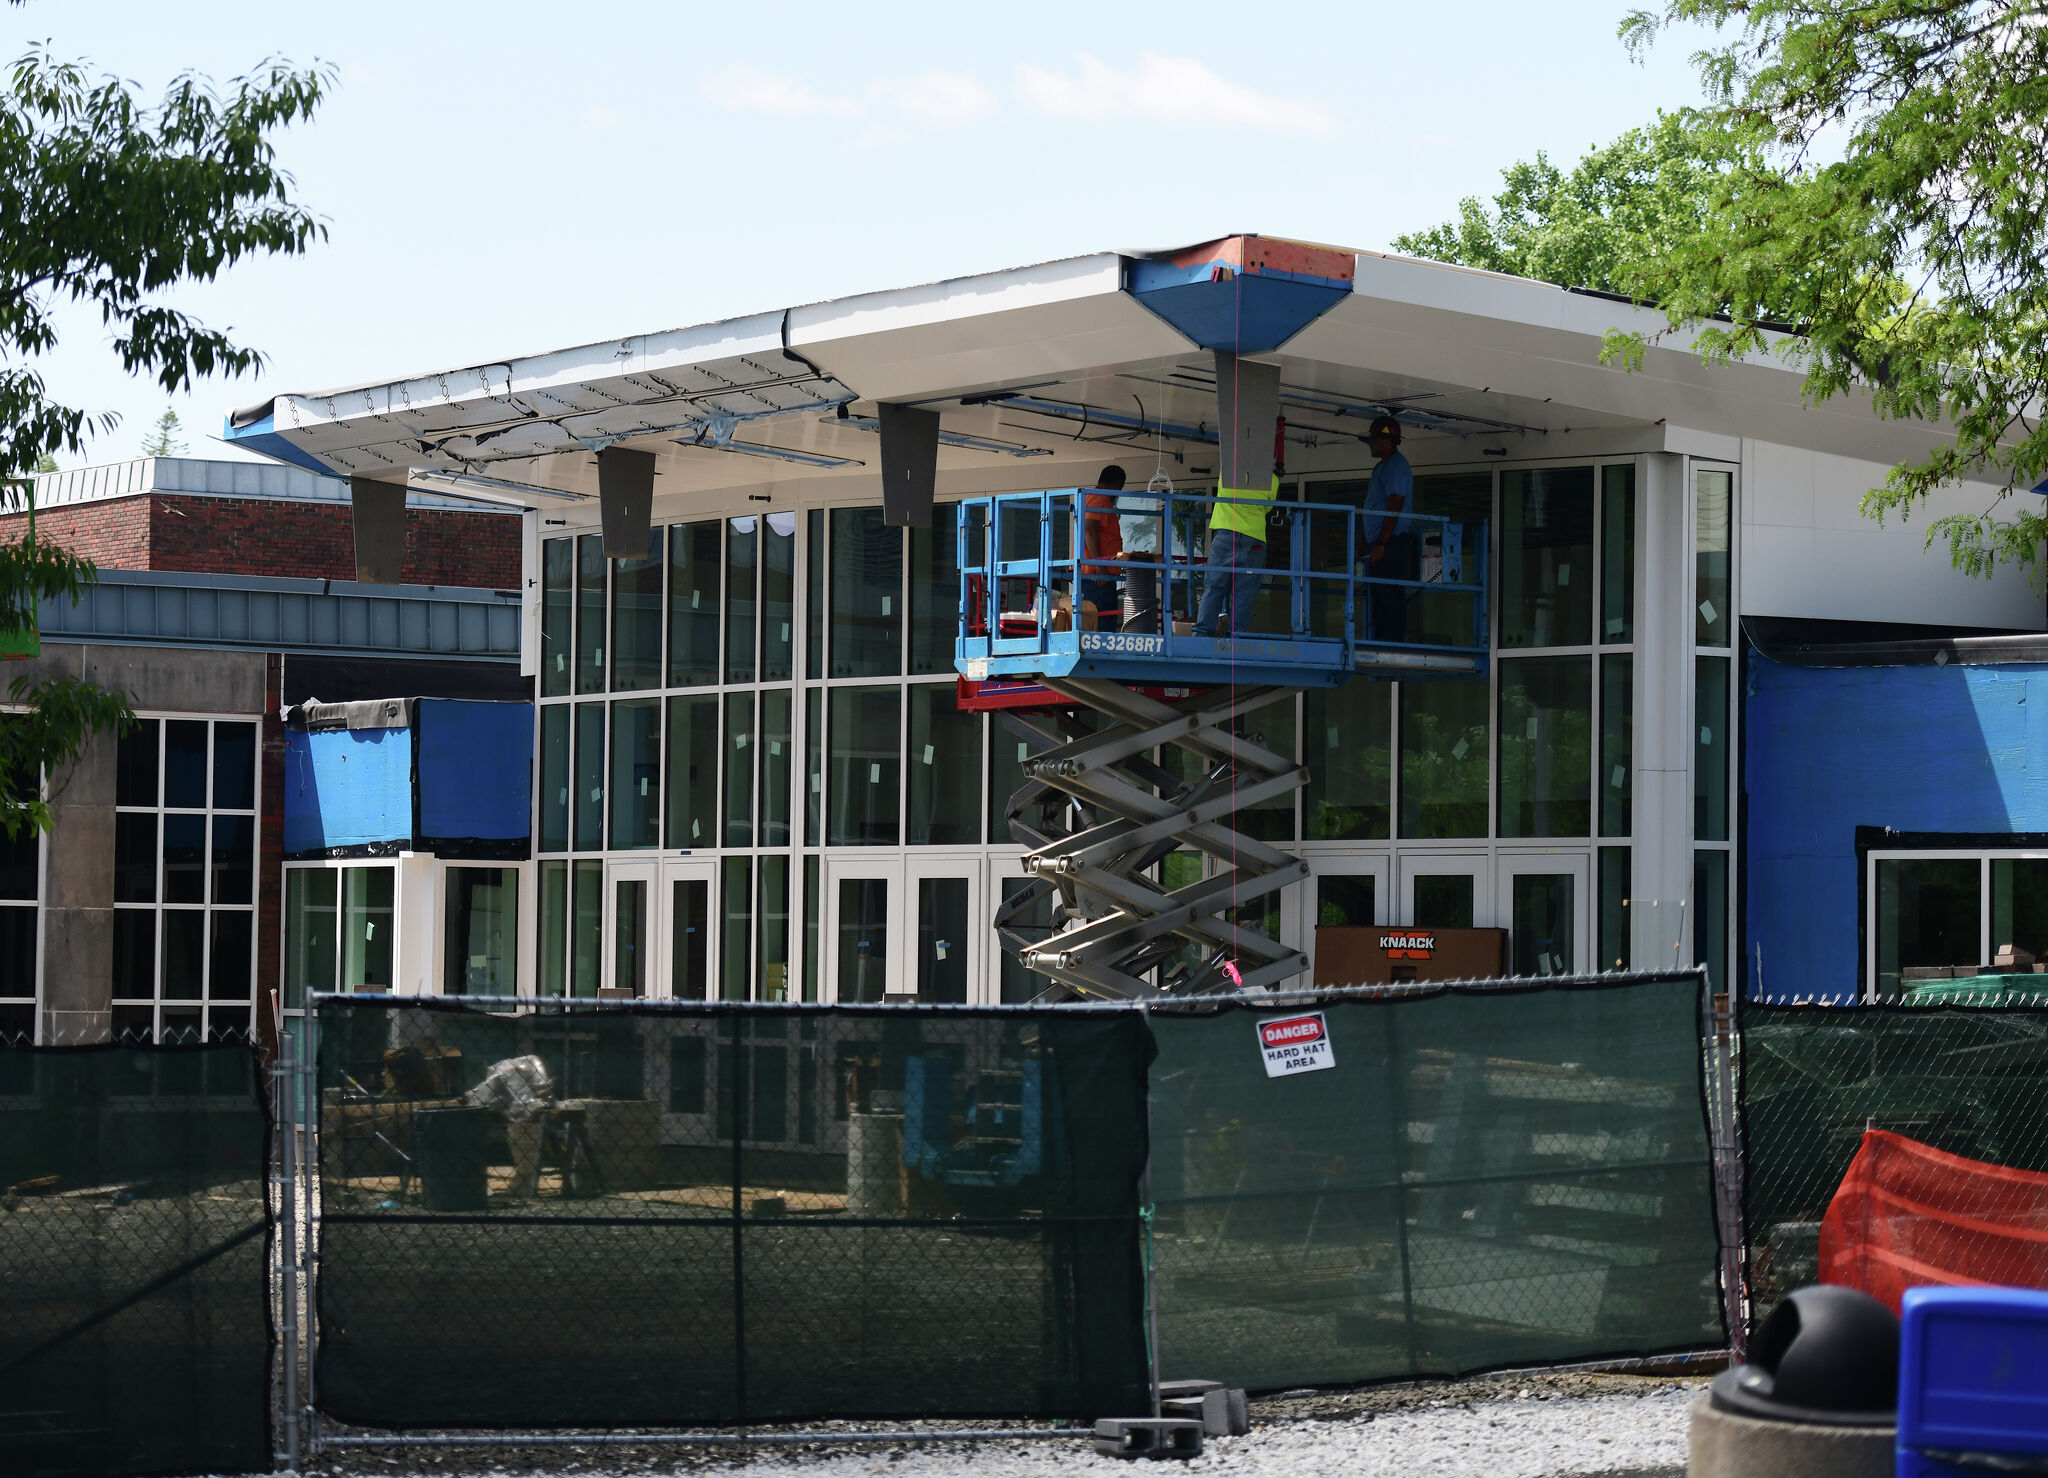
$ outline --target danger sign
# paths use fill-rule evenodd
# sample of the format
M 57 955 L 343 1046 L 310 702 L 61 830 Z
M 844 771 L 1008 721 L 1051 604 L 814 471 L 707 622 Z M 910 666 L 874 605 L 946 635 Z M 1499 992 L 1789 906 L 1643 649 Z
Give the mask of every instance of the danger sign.
M 1268 1077 L 1278 1077 L 1334 1067 L 1334 1060 L 1324 1013 L 1318 1012 L 1258 1022 L 1257 1028 Z

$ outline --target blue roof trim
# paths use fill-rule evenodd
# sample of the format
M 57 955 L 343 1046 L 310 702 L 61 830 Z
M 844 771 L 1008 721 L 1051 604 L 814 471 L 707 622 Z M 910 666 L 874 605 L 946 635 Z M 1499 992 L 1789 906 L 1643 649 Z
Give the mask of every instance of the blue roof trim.
M 275 430 L 274 414 L 240 428 L 224 420 L 222 440 L 231 444 L 245 447 L 262 455 L 309 470 L 326 477 L 344 476 L 291 443 Z
M 1239 272 L 1221 260 L 1186 266 L 1142 259 L 1126 262 L 1125 292 L 1202 348 L 1257 354 L 1274 351 L 1352 293 L 1351 283 L 1305 274 L 1282 272 Z

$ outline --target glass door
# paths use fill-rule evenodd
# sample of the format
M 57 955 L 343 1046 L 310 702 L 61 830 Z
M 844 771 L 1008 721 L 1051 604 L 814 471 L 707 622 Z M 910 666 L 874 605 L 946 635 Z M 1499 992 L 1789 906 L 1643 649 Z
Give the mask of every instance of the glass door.
M 1390 922 L 1417 928 L 1456 928 L 1491 927 L 1495 921 L 1490 870 L 1485 854 L 1421 853 L 1404 855 L 1399 861 L 1401 908 L 1399 916 Z
M 706 1000 L 718 996 L 713 972 L 718 957 L 712 936 L 718 919 L 712 905 L 717 864 L 707 861 L 667 861 L 661 867 L 661 895 L 666 905 L 657 937 L 663 940 L 660 953 L 666 969 L 658 970 L 655 995 L 678 1000 Z
M 603 987 L 599 996 L 610 999 L 646 998 L 654 993 L 657 976 L 654 917 L 658 906 L 657 865 L 651 861 L 623 863 L 609 862 L 605 865 Z
M 1387 923 L 1391 914 L 1388 884 L 1389 862 L 1385 856 L 1308 855 L 1310 877 L 1283 892 L 1283 900 L 1299 915 L 1286 935 L 1311 958 L 1310 980 L 1315 980 L 1314 969 L 1316 931 L 1326 927 L 1370 927 Z
M 1588 932 L 1590 911 L 1590 860 L 1586 855 L 1554 854 L 1502 854 L 1499 863 L 1499 899 L 1509 931 L 1510 972 L 1517 976 L 1555 976 L 1590 970 L 1592 954 Z
M 982 935 L 990 930 L 987 916 L 980 902 L 982 864 L 977 860 L 958 861 L 913 857 L 906 862 L 905 901 L 912 911 L 911 966 L 906 983 L 921 1001 L 961 1004 L 987 1004 L 991 998 L 984 986 Z
M 877 1002 L 887 996 L 906 997 L 915 990 L 914 973 L 903 964 L 909 952 L 902 950 L 903 865 L 900 861 L 860 858 L 826 858 L 823 865 L 824 1001 Z

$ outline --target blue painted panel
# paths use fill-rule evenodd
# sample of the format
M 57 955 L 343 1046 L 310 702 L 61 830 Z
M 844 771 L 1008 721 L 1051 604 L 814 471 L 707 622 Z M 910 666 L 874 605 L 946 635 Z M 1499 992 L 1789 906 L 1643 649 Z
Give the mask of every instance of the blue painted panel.
M 1351 284 L 1301 274 L 1240 272 L 1218 280 L 1213 274 L 1217 264 L 1180 267 L 1164 262 L 1134 262 L 1128 281 L 1131 294 L 1141 303 L 1203 348 L 1243 353 L 1270 353 L 1351 294 Z
M 286 730 L 284 845 L 286 855 L 301 856 L 329 850 L 383 843 L 409 845 L 412 834 L 413 731 L 397 728 L 311 732 Z
M 323 476 L 334 477 L 339 474 L 276 432 L 273 416 L 267 416 L 241 429 L 224 420 L 222 439 L 274 459 L 311 470 Z
M 1905 832 L 2004 833 L 2048 831 L 2048 667 L 2024 665 L 1820 669 L 1782 665 L 1751 653 L 1743 762 L 1747 795 L 1744 882 L 1746 906 L 1745 977 L 1756 995 L 1759 947 L 1764 997 L 1854 1000 L 1858 987 L 1858 876 L 1854 834 L 1860 825 Z
M 523 841 L 530 836 L 534 711 L 532 704 L 424 699 L 419 701 L 415 720 L 419 749 L 419 826 L 423 845 L 437 839 Z

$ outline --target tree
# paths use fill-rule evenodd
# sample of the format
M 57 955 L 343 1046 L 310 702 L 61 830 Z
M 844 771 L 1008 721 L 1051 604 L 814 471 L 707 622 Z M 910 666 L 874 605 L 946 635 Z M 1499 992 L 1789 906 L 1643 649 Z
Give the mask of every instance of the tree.
M 186 445 L 179 434 L 182 430 L 181 422 L 174 408 L 166 407 L 142 442 L 141 455 L 147 457 L 167 457 L 181 455 L 186 449 Z
M 1460 202 L 1458 220 L 1394 238 L 1395 249 L 1413 255 L 1603 292 L 1626 292 L 1639 273 L 1638 263 L 1662 255 L 1673 243 L 1700 231 L 1715 191 L 1744 153 L 1731 151 L 1723 136 L 1695 129 L 1684 115 L 1660 113 L 1655 122 L 1593 149 L 1566 174 L 1543 153 L 1502 170 L 1503 187 L 1490 205 L 1470 196 Z
M 83 63 L 61 62 L 37 48 L 15 63 L 0 101 L 0 317 L 0 506 L 19 507 L 28 495 L 24 474 L 61 450 L 82 454 L 90 432 L 112 430 L 116 420 L 51 401 L 34 361 L 57 345 L 56 308 L 66 302 L 96 308 L 125 369 L 150 373 L 167 393 L 179 393 L 201 375 L 246 373 L 262 365 L 261 354 L 162 302 L 162 295 L 184 284 L 208 281 L 248 255 L 301 253 L 326 234 L 323 225 L 293 198 L 293 182 L 275 163 L 273 135 L 296 121 L 309 120 L 331 83 L 331 73 L 271 61 L 220 90 L 194 73 L 177 77 L 153 108 L 118 78 L 89 81 Z M 28 709 L 0 728 L 0 831 L 47 827 L 52 819 L 38 780 L 75 759 L 91 735 L 116 729 L 133 719 L 122 696 L 73 678 L 20 678 L 9 684 L 9 700 Z M 43 539 L 0 546 L 0 631 L 32 628 L 39 600 L 75 600 L 94 577 L 93 564 Z
M 1620 33 L 1637 54 L 1670 26 L 1697 22 L 1722 29 L 1722 38 L 1694 56 L 1708 101 L 1686 120 L 1701 148 L 1725 150 L 1736 162 L 1716 186 L 1699 229 L 1627 281 L 1629 292 L 1662 305 L 1670 332 L 1687 331 L 1709 363 L 1773 352 L 1804 368 L 1809 400 L 1866 394 L 1878 415 L 1939 423 L 1928 456 L 1899 466 L 1863 500 L 1868 515 L 1907 517 L 1935 488 L 1982 480 L 2000 489 L 1987 508 L 1936 519 L 1926 539 L 1947 538 L 1956 566 L 1976 575 L 2013 561 L 2040 573 L 2048 520 L 2032 500 L 2006 501 L 2048 474 L 2048 132 L 2048 0 L 1666 0 L 1660 10 L 1631 13 Z M 1609 334 L 1609 358 L 1639 366 L 1644 335 Z M 1775 319 L 1790 320 L 1794 333 L 1774 332 Z

